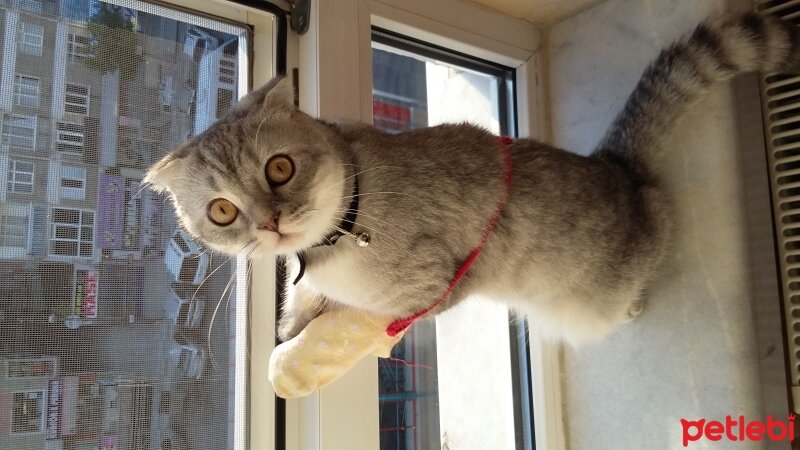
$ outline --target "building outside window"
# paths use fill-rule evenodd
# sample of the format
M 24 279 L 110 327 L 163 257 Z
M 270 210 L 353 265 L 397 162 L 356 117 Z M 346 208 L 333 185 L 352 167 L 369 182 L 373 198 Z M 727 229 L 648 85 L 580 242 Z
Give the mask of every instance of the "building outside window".
M 14 102 L 15 106 L 22 106 L 35 108 L 39 107 L 40 83 L 39 78 L 22 75 L 15 75 L 14 90 Z
M 54 376 L 57 371 L 57 358 L 22 358 L 10 359 L 6 361 L 6 372 L 5 376 L 9 378 L 23 378 L 46 377 Z
M 90 97 L 90 90 L 89 86 L 73 83 L 67 83 L 66 86 L 65 111 L 69 113 L 73 113 L 86 115 L 89 111 Z
M 41 25 L 24 22 L 19 22 L 17 26 L 17 51 L 21 53 L 36 56 L 42 56 L 44 32 L 44 27 Z
M 6 213 L 0 217 L 0 247 L 26 247 L 28 239 L 29 218 L 28 215 L 18 215 Z
M 7 191 L 13 193 L 32 194 L 34 186 L 34 163 L 30 161 L 16 160 L 12 159 L 9 163 L 9 170 L 7 182 Z
M 67 48 L 69 59 L 72 61 L 82 61 L 92 56 L 89 37 L 82 34 L 72 33 L 68 34 Z
M 12 0 L 11 2 L 13 5 L 34 13 L 42 13 L 42 0 Z
M 11 433 L 40 433 L 43 431 L 44 419 L 44 398 L 45 396 L 43 391 L 33 391 L 31 392 L 17 392 L 13 393 L 12 406 L 12 426 Z
M 243 269 L 192 241 L 190 253 L 170 254 L 169 242 L 179 227 L 170 203 L 140 184 L 148 167 L 233 108 L 251 85 L 264 83 L 276 74 L 280 41 L 276 39 L 279 22 L 271 12 L 252 9 L 244 16 L 233 7 L 216 10 L 233 16 L 220 20 L 160 2 L 67 0 L 51 1 L 0 0 L 0 18 L 16 12 L 16 36 L 0 45 L 0 54 L 17 54 L 7 88 L 6 109 L 0 113 L 0 177 L 6 180 L 0 196 L 0 448 L 237 449 L 246 449 L 248 351 L 246 293 L 229 287 L 246 278 Z M 172 321 L 173 286 L 187 277 L 201 318 L 187 330 L 185 321 Z M 131 68 L 120 72 L 95 66 L 94 54 L 112 55 L 110 63 Z M 213 14 L 215 3 L 202 1 L 190 5 Z
M 91 258 L 94 252 L 94 213 L 90 211 L 70 208 L 52 208 L 52 222 L 50 244 L 50 254 L 56 256 Z
M 64 199 L 77 200 L 83 200 L 85 197 L 86 169 L 81 167 L 63 166 L 61 168 L 59 192 L 59 196 Z
M 85 142 L 85 125 L 76 123 L 62 122 L 57 122 L 56 127 L 56 147 L 58 151 L 77 153 L 83 153 Z
M 2 129 L 2 134 L 0 137 L 0 144 L 3 144 L 32 150 L 35 149 L 36 139 L 37 117 L 35 116 L 16 114 L 6 114 L 3 116 Z

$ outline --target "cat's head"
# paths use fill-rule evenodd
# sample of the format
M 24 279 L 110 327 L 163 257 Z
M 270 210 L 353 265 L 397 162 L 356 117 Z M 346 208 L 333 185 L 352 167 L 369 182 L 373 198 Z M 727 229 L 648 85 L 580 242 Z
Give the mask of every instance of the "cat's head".
M 294 106 L 291 82 L 286 78 L 273 81 L 243 98 L 235 108 L 201 134 L 193 138 L 152 166 L 144 179 L 155 191 L 169 193 L 174 203 L 177 215 L 184 228 L 208 247 L 230 254 L 255 248 L 256 254 L 290 254 L 320 242 L 338 224 L 352 192 L 352 168 L 346 146 L 331 127 L 304 114 Z

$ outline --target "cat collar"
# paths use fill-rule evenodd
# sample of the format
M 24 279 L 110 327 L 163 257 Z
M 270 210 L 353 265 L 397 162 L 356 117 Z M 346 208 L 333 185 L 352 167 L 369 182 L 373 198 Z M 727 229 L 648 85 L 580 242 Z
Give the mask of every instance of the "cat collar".
M 512 161 L 508 147 L 514 140 L 507 136 L 503 136 L 498 139 L 505 163 L 504 178 L 504 192 L 496 207 L 494 212 L 485 228 L 479 243 L 472 249 L 465 260 L 459 267 L 447 287 L 433 303 L 424 309 L 408 317 L 395 320 L 386 328 L 386 333 L 390 336 L 396 336 L 408 328 L 416 321 L 443 303 L 450 295 L 458 284 L 464 277 L 483 249 L 490 235 L 496 226 L 509 198 L 512 179 Z
M 354 188 L 352 197 L 349 205 L 342 219 L 336 229 L 326 236 L 322 242 L 314 245 L 311 248 L 323 246 L 331 246 L 335 244 L 341 236 L 348 235 L 353 237 L 361 248 L 368 246 L 370 242 L 370 236 L 366 233 L 351 233 L 356 222 L 359 204 L 359 190 L 357 177 L 354 177 Z M 304 277 L 306 261 L 305 260 L 305 251 L 301 251 L 296 254 L 299 264 L 299 272 L 293 283 L 295 285 Z

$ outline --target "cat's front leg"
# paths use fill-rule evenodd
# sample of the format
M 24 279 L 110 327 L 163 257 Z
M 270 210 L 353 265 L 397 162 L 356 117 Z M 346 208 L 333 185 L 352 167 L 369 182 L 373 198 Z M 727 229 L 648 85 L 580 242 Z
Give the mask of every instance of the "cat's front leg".
M 286 291 L 286 296 L 283 302 L 281 310 L 281 315 L 278 325 L 278 336 L 281 341 L 285 342 L 296 336 L 315 318 L 322 312 L 328 302 L 326 298 L 322 295 L 312 291 L 305 287 L 302 282 L 297 285 L 289 285 Z

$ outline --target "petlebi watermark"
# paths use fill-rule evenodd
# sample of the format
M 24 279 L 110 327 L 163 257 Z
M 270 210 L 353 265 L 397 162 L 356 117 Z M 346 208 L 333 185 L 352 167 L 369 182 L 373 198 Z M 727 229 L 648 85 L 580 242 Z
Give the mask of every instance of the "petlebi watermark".
M 795 414 L 789 414 L 785 420 L 768 416 L 766 420 L 748 420 L 742 415 L 736 417 L 726 416 L 724 421 L 701 419 L 693 420 L 681 419 L 683 447 L 687 447 L 696 442 L 708 442 L 727 441 L 734 442 L 741 441 L 760 442 L 765 440 L 794 442 L 795 434 Z

